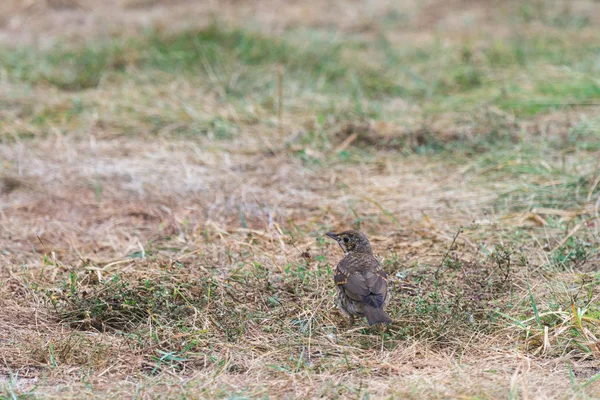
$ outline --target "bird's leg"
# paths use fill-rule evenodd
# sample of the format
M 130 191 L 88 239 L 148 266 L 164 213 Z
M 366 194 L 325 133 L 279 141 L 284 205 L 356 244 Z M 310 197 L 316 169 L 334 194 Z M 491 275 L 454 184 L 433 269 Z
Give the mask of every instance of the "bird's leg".
M 355 319 L 353 315 L 349 315 L 349 320 L 347 329 L 351 329 L 353 327 Z

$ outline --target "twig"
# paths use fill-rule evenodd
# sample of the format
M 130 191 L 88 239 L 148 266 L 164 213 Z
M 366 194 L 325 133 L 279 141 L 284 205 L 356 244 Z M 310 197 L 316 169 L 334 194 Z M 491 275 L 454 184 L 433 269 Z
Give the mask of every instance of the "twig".
M 588 193 L 587 199 L 586 199 L 588 203 L 592 201 L 591 200 L 593 195 L 593 193 L 600 182 L 600 173 L 598 173 L 598 175 L 591 186 Z
M 283 78 L 284 70 L 282 65 L 280 65 L 277 70 L 278 84 L 278 125 L 280 135 L 283 135 Z
M 551 251 L 552 252 L 553 252 L 564 245 L 574 234 L 586 224 L 592 220 L 597 218 L 598 217 L 594 216 L 583 221 L 578 224 L 554 247 Z
M 435 271 L 434 276 L 437 281 L 439 274 L 439 273 L 441 269 L 442 269 L 447 258 L 450 252 L 453 248 L 459 235 L 463 232 L 463 226 L 460 226 L 457 232 L 454 237 L 450 247 L 449 247 L 442 260 L 437 270 Z

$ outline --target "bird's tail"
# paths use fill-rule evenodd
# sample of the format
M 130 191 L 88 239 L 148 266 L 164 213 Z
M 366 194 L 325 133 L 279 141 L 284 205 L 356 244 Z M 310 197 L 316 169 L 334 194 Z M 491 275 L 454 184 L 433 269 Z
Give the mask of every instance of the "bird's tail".
M 377 308 L 369 306 L 364 306 L 364 312 L 367 319 L 369 325 L 382 324 L 388 324 L 392 323 L 392 319 L 381 309 L 383 308 Z

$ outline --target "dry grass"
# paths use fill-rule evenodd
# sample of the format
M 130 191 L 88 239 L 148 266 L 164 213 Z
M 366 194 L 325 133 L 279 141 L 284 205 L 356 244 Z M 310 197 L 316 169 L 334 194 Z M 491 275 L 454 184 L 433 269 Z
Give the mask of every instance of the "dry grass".
M 599 220 L 600 194 L 600 141 L 597 108 L 583 106 L 599 97 L 593 78 L 596 6 L 593 2 L 508 2 L 492 13 L 483 2 L 324 2 L 312 6 L 280 1 L 187 2 L 139 1 L 49 1 L 3 2 L 0 39 L 19 48 L 0 51 L 7 68 L 0 70 L 0 390 L 2 398 L 160 397 L 221 398 L 596 398 L 600 396 Z M 365 230 L 392 281 L 389 311 L 395 322 L 385 331 L 359 327 L 346 332 L 344 318 L 335 310 L 331 269 L 342 254 L 322 233 L 352 227 Z M 557 39 L 564 35 L 576 38 L 577 47 Z M 199 39 L 203 54 L 191 56 Z M 69 39 L 67 49 L 51 46 Z M 226 28 L 211 26 L 216 16 Z

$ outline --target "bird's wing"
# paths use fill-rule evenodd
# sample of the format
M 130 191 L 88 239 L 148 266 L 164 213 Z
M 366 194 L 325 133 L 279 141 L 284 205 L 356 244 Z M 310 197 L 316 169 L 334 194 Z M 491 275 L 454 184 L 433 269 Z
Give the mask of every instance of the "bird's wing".
M 366 260 L 360 259 L 344 259 L 339 263 L 334 276 L 334 280 L 336 284 L 341 285 L 347 295 L 352 299 L 363 302 L 377 308 L 381 307 L 385 301 L 387 294 L 387 274 L 380 266 L 376 259 Z M 371 269 L 368 264 L 371 264 Z

